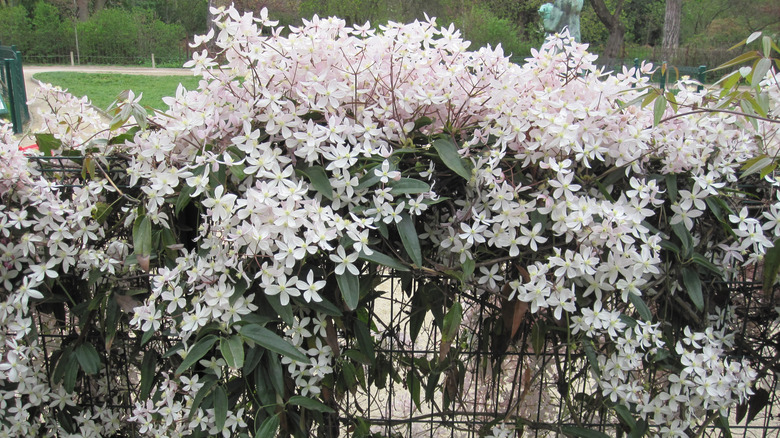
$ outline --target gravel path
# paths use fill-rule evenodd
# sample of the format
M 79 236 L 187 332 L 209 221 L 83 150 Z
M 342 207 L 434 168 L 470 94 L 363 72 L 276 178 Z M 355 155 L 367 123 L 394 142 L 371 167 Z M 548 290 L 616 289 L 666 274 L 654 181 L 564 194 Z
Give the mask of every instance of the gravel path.
M 32 99 L 38 87 L 37 81 L 33 80 L 33 75 L 43 72 L 71 72 L 132 74 L 152 76 L 164 76 L 179 75 L 186 76 L 192 74 L 191 70 L 180 68 L 156 68 L 136 67 L 114 66 L 43 66 L 23 65 L 26 90 L 28 99 Z M 42 106 L 41 102 L 33 101 L 29 101 L 28 107 L 31 118 L 31 122 L 26 127 L 25 132 L 36 132 L 41 130 L 41 126 L 40 119 L 37 115 Z M 22 139 L 22 145 L 32 144 L 33 140 L 28 136 L 23 137 L 17 136 Z

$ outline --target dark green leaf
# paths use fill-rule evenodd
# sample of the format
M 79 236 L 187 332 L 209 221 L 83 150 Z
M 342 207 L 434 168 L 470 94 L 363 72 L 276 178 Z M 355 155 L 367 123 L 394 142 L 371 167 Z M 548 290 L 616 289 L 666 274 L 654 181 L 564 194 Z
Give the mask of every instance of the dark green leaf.
M 715 424 L 721 431 L 724 438 L 732 438 L 732 435 L 729 424 L 729 419 L 723 415 L 719 415 L 715 420 Z
M 407 387 L 413 401 L 418 410 L 420 409 L 421 405 L 421 383 L 416 373 L 417 372 L 408 372 L 407 377 Z
M 534 352 L 538 357 L 543 351 L 545 346 L 547 329 L 546 325 L 541 322 L 536 322 L 532 328 L 531 338 L 531 342 Z
M 632 293 L 628 293 L 629 300 L 634 306 L 637 310 L 639 314 L 645 322 L 652 322 L 652 314 L 649 308 L 644 301 L 641 296 Z
M 673 231 L 681 241 L 681 252 L 680 256 L 685 259 L 689 259 L 692 255 L 694 244 L 693 237 L 690 232 L 685 226 L 682 222 L 680 222 L 671 226 Z
M 288 400 L 288 404 L 296 405 L 310 410 L 327 413 L 332 413 L 336 412 L 333 409 L 319 401 L 311 398 L 300 396 L 293 396 Z
M 335 305 L 327 300 L 323 298 L 323 300 L 319 302 L 315 302 L 313 301 L 306 304 L 307 306 L 316 311 L 324 314 L 329 316 L 340 317 L 344 314 Z
M 336 275 L 336 279 L 343 298 L 345 303 L 350 310 L 356 309 L 358 305 L 360 296 L 360 292 L 359 277 L 346 270 L 340 275 Z
M 780 269 L 780 238 L 774 242 L 774 247 L 767 249 L 764 259 L 763 274 L 763 290 L 766 296 L 771 296 L 772 289 Z
M 391 194 L 397 196 L 407 194 L 414 194 L 427 193 L 431 191 L 430 185 L 423 181 L 409 178 L 402 178 L 397 181 L 391 181 L 389 184 L 391 188 Z
M 137 217 L 134 223 L 133 230 L 133 240 L 134 250 L 137 255 L 148 256 L 151 254 L 152 246 L 152 238 L 151 221 L 145 214 Z
M 226 362 L 227 366 L 234 369 L 238 369 L 243 367 L 244 359 L 243 339 L 238 335 L 234 335 L 229 338 L 222 338 L 220 341 L 220 348 L 222 355 Z
M 658 125 L 662 119 L 666 108 L 667 99 L 661 95 L 655 99 L 653 112 L 654 118 L 654 125 Z
M 144 400 L 148 398 L 156 377 L 156 368 L 158 357 L 156 350 L 149 350 L 145 353 L 141 368 L 140 399 Z
M 36 142 L 38 146 L 39 151 L 43 153 L 44 156 L 52 156 L 52 150 L 59 149 L 62 147 L 62 142 L 58 139 L 52 134 L 35 134 Z
M 451 141 L 447 139 L 437 139 L 432 145 L 445 165 L 450 169 L 468 181 L 471 179 L 470 163 L 464 160 L 459 154 L 457 146 Z
M 202 381 L 203 385 L 198 391 L 194 399 L 188 416 L 188 420 L 192 419 L 203 400 L 212 390 L 217 384 L 215 376 L 207 376 L 205 381 Z
M 759 172 L 773 163 L 773 159 L 765 155 L 761 155 L 750 159 L 741 167 L 742 172 L 740 177 L 743 178 L 751 174 Z
M 327 176 L 325 169 L 320 166 L 311 166 L 311 167 L 304 169 L 303 172 L 308 178 L 312 186 L 327 199 L 332 200 L 333 198 L 333 189 L 329 179 Z
M 702 255 L 698 253 L 694 253 L 692 256 L 692 260 L 698 265 L 704 268 L 721 277 L 723 276 L 722 270 L 717 266 L 708 260 Z
M 218 433 L 223 430 L 227 417 L 228 405 L 227 395 L 224 388 L 220 385 L 214 389 L 214 407 L 215 425 Z
M 419 118 L 414 122 L 414 126 L 412 130 L 412 131 L 416 131 L 425 126 L 431 125 L 434 121 L 434 120 L 428 117 L 424 116 Z
M 442 328 L 442 341 L 448 343 L 453 341 L 457 335 L 459 330 L 462 319 L 462 305 L 456 301 L 448 311 L 444 318 Z
M 411 259 L 416 266 L 422 267 L 423 265 L 422 253 L 418 236 L 414 221 L 408 214 L 404 213 L 401 220 L 397 225 L 398 229 L 404 248 Z
M 613 408 L 620 418 L 624 424 L 626 424 L 632 431 L 637 428 L 637 424 L 635 419 L 627 407 L 623 405 L 614 405 Z
M 466 281 L 471 277 L 475 270 L 475 262 L 472 258 L 468 257 L 462 266 L 463 270 L 463 280 Z
M 582 345 L 591 368 L 598 378 L 601 378 L 601 372 L 597 357 L 596 352 L 590 339 L 587 338 L 582 340 Z
M 177 198 L 175 205 L 175 214 L 178 216 L 182 209 L 191 202 L 192 194 L 195 192 L 196 188 L 192 187 L 185 183 L 181 187 L 179 196 Z
M 92 344 L 88 343 L 82 343 L 81 345 L 77 346 L 73 352 L 79 364 L 86 374 L 90 375 L 95 374 L 99 371 L 100 365 L 100 358 L 96 350 Z
M 253 438 L 276 438 L 278 429 L 280 424 L 280 420 L 278 415 L 273 415 L 266 419 L 257 430 Z
M 687 266 L 682 269 L 683 282 L 689 297 L 699 311 L 704 310 L 704 303 L 701 280 L 700 280 L 698 272 L 690 266 Z
M 359 255 L 359 258 L 364 260 L 388 267 L 393 269 L 397 271 L 402 271 L 404 272 L 409 271 L 408 267 L 404 265 L 398 260 L 385 254 L 379 252 L 373 249 L 371 256 L 366 254 L 362 250 Z
M 299 362 L 308 363 L 309 359 L 295 347 L 275 333 L 270 330 L 256 324 L 249 324 L 242 327 L 240 331 L 241 335 L 253 341 L 262 347 L 266 349 L 286 356 Z
M 176 375 L 179 375 L 186 371 L 209 352 L 218 339 L 215 335 L 207 335 L 198 341 L 187 354 L 175 372 Z
M 294 317 L 291 305 L 284 305 L 281 303 L 279 295 L 276 295 L 266 295 L 265 297 L 268 302 L 276 314 L 278 314 L 287 325 L 293 325 L 294 321 Z
M 359 320 L 355 320 L 354 325 L 354 329 L 360 351 L 373 363 L 375 360 L 374 341 L 366 324 Z
M 561 431 L 565 434 L 575 437 L 584 438 L 610 438 L 608 435 L 601 432 L 574 426 L 561 426 Z

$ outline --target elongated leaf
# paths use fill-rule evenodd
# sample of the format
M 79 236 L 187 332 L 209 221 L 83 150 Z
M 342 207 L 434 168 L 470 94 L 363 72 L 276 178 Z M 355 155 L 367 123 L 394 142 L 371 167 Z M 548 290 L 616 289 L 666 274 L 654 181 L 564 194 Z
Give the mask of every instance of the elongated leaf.
M 649 308 L 644 301 L 641 296 L 632 293 L 628 293 L 629 300 L 634 306 L 637 310 L 639 314 L 645 322 L 652 322 L 652 314 Z
M 198 390 L 191 406 L 190 411 L 188 415 L 188 420 L 191 420 L 197 411 L 204 398 L 208 395 L 217 384 L 215 376 L 211 375 L 206 377 L 207 380 L 203 381 L 203 386 Z
M 421 405 L 421 383 L 419 378 L 415 372 L 409 372 L 407 375 L 407 387 L 411 396 L 412 400 L 419 411 Z
M 156 377 L 156 368 L 158 356 L 157 352 L 154 350 L 150 350 L 145 353 L 141 368 L 140 399 L 148 399 L 152 387 Z
M 356 309 L 359 302 L 360 294 L 359 277 L 346 270 L 340 275 L 336 275 L 336 279 L 344 301 L 350 310 Z
M 450 342 L 454 340 L 459 330 L 462 319 L 462 306 L 459 302 L 455 302 L 444 317 L 442 328 L 442 340 L 446 342 Z
M 702 255 L 698 253 L 694 253 L 692 256 L 692 260 L 698 265 L 708 270 L 717 275 L 722 277 L 723 273 L 721 269 L 717 266 L 708 260 Z
M 627 407 L 623 405 L 614 405 L 613 408 L 623 422 L 625 424 L 629 426 L 630 430 L 634 430 L 638 427 L 635 419 Z
M 309 361 L 307 357 L 291 344 L 272 331 L 256 324 L 247 324 L 241 328 L 240 333 L 244 337 L 249 339 L 266 349 L 276 353 L 281 354 L 300 362 L 308 363 Z
M 699 311 L 704 310 L 704 303 L 701 280 L 697 271 L 690 267 L 685 267 L 682 272 L 683 278 L 683 282 L 689 297 Z
M 422 253 L 417 232 L 414 221 L 412 219 L 408 214 L 404 213 L 401 220 L 397 225 L 400 236 L 405 250 L 415 265 L 422 268 L 423 264 Z
M 84 343 L 76 347 L 73 352 L 79 364 L 86 374 L 90 375 L 95 374 L 99 371 L 100 363 L 100 358 L 94 346 L 88 343 Z
M 218 338 L 213 335 L 207 335 L 199 340 L 188 353 L 174 373 L 178 376 L 187 370 L 210 351 L 213 345 L 217 342 Z
M 257 430 L 253 438 L 275 438 L 280 424 L 280 420 L 277 414 L 266 419 Z
M 765 156 L 758 156 L 760 157 L 755 157 L 749 160 L 741 167 L 742 173 L 740 177 L 743 178 L 754 173 L 759 172 L 766 167 L 770 166 L 773 162 L 772 158 Z
M 654 108 L 653 112 L 654 116 L 654 125 L 658 125 L 662 119 L 665 112 L 667 100 L 664 96 L 659 96 L 654 103 Z
M 332 200 L 333 198 L 333 189 L 329 179 L 326 174 L 325 169 L 320 166 L 311 166 L 303 171 L 310 181 L 312 186 L 327 199 Z
M 288 400 L 288 404 L 296 405 L 310 410 L 327 413 L 334 413 L 335 411 L 331 408 L 323 403 L 317 400 L 310 398 L 302 396 L 293 396 Z
M 408 272 L 409 268 L 396 259 L 380 252 L 373 250 L 371 255 L 367 255 L 363 251 L 359 254 L 359 258 L 364 260 L 388 267 L 393 269 L 397 271 Z
M 538 321 L 532 326 L 531 339 L 531 345 L 534 351 L 535 355 L 539 356 L 543 351 L 545 346 L 547 329 L 546 325 L 540 321 Z
M 222 338 L 220 341 L 220 349 L 227 365 L 235 370 L 243 367 L 244 359 L 243 339 L 238 335 L 234 335 L 229 338 Z
M 560 429 L 563 433 L 574 437 L 585 438 L 610 438 L 609 435 L 603 433 L 598 431 L 572 426 L 564 426 Z
M 196 188 L 192 187 L 187 184 L 183 184 L 180 190 L 180 193 L 176 200 L 174 213 L 178 216 L 182 209 L 188 205 L 191 201 L 192 195 L 195 192 Z
M 354 327 L 355 335 L 357 339 L 359 349 L 365 356 L 369 358 L 372 363 L 375 362 L 374 341 L 366 324 L 359 320 L 355 320 Z
M 722 433 L 724 438 L 732 438 L 732 435 L 729 424 L 729 419 L 721 414 L 715 421 L 715 425 L 720 429 Z
M 755 87 L 757 87 L 761 81 L 766 75 L 772 65 L 772 62 L 770 58 L 762 58 L 757 62 L 753 71 L 752 80 L 751 84 Z
M 415 194 L 426 193 L 431 191 L 430 185 L 423 181 L 409 178 L 402 178 L 397 181 L 390 182 L 391 192 L 392 195 Z
M 757 51 L 752 51 L 743 54 L 714 68 L 713 71 L 727 68 L 750 61 L 752 61 L 761 57 L 761 54 Z
M 133 228 L 133 240 L 134 250 L 137 255 L 148 256 L 151 254 L 152 244 L 152 239 L 151 220 L 145 215 L 140 215 L 135 220 Z
M 598 378 L 601 378 L 601 372 L 596 353 L 595 349 L 590 339 L 585 339 L 582 341 L 582 345 L 591 368 Z
M 214 407 L 215 425 L 218 432 L 221 432 L 224 427 L 227 418 L 228 404 L 227 395 L 223 386 L 219 385 L 214 389 Z
M 447 139 L 437 139 L 432 145 L 437 152 L 443 163 L 450 169 L 460 176 L 467 180 L 471 179 L 471 173 L 469 169 L 470 165 L 467 165 L 465 161 L 459 154 L 457 146 L 451 141 Z
M 39 151 L 43 153 L 44 156 L 52 156 L 52 150 L 61 148 L 62 144 L 61 140 L 57 139 L 53 134 L 35 134 L 36 142 L 38 146 Z
M 767 296 L 771 296 L 772 289 L 780 269 L 780 238 L 774 242 L 774 247 L 768 249 L 764 258 L 763 281 L 763 291 Z

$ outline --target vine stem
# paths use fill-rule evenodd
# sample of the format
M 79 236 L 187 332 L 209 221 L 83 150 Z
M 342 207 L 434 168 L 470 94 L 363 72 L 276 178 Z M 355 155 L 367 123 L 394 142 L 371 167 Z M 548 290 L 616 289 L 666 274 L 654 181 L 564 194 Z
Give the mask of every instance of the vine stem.
M 746 117 L 771 123 L 780 123 L 780 119 L 774 119 L 766 117 L 755 115 L 751 115 L 737 111 L 732 110 L 720 109 L 697 109 L 699 110 L 688 111 L 690 112 L 676 114 L 660 120 L 659 124 L 681 117 L 695 114 L 704 113 L 723 113 Z

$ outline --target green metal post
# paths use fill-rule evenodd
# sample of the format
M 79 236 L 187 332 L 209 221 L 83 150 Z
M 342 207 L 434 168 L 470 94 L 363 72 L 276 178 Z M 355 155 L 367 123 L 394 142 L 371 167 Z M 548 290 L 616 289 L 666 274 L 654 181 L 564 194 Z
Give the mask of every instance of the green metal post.
M 700 83 L 701 84 L 697 87 L 697 91 L 702 91 L 703 89 L 703 85 L 705 81 L 705 76 L 706 66 L 701 64 L 698 68 L 698 75 L 697 79 Z
M 638 58 L 634 58 L 634 64 L 635 74 L 637 78 L 640 76 L 640 63 Z M 632 88 L 636 88 L 636 84 L 632 84 Z
M 660 84 L 659 84 L 662 91 L 665 90 L 667 71 L 667 64 L 665 61 L 662 65 L 661 73 Z

